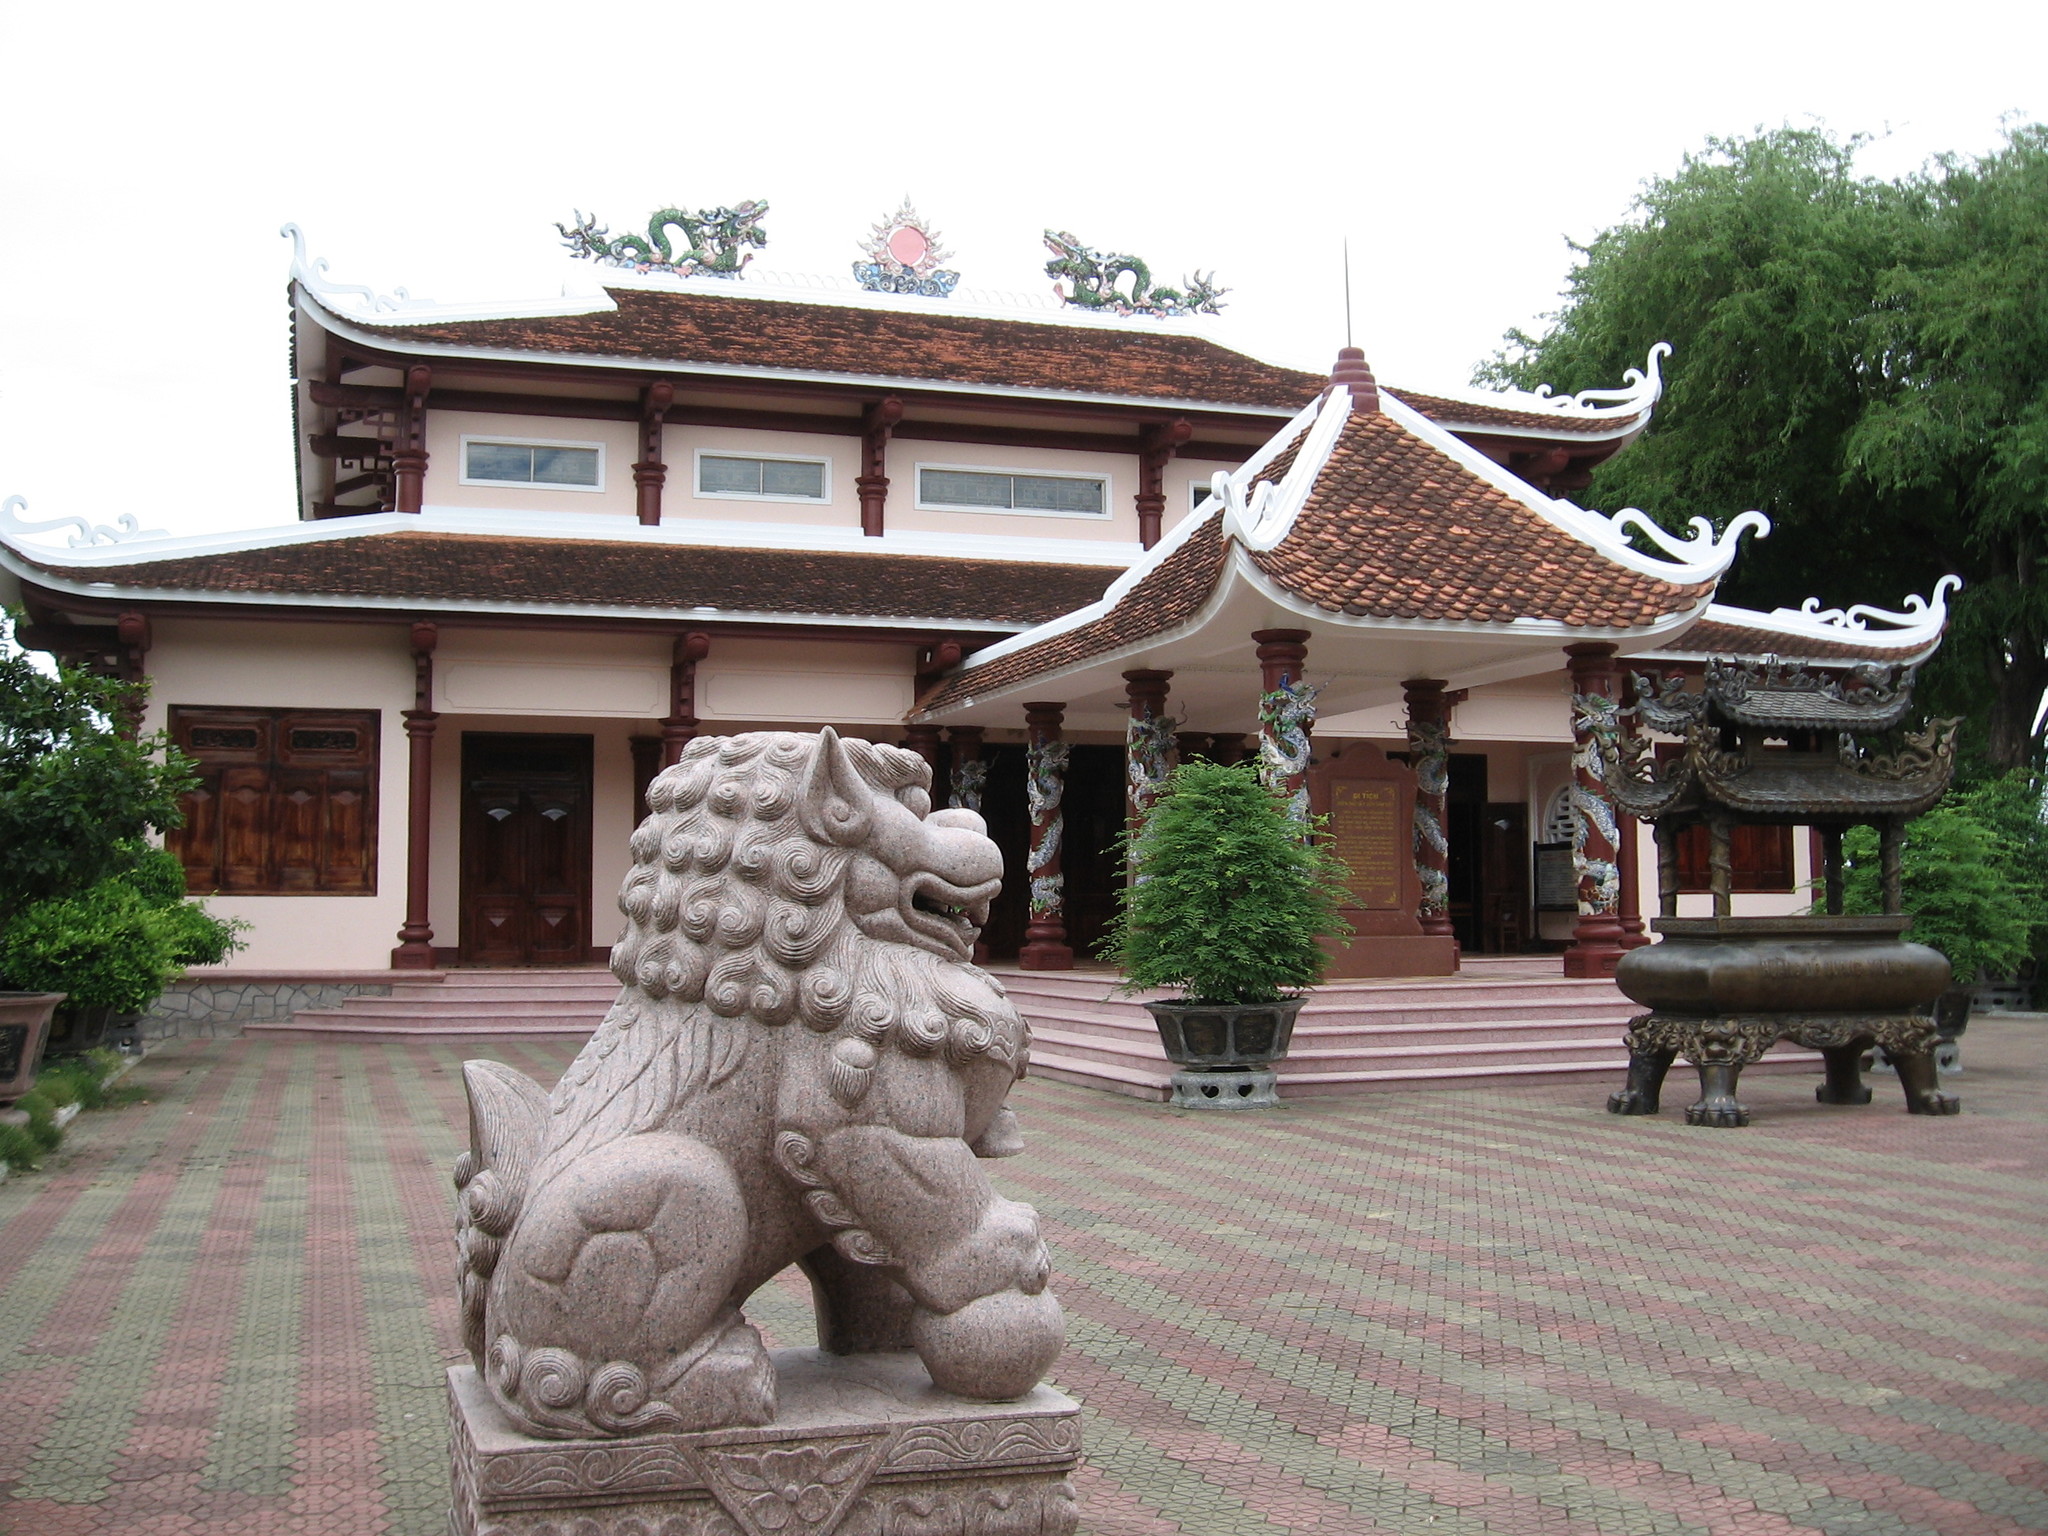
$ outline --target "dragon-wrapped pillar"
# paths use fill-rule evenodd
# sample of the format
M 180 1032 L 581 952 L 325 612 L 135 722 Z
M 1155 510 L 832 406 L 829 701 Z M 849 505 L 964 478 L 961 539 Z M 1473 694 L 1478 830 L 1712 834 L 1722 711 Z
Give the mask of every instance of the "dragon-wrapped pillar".
M 1449 852 L 1446 831 L 1446 807 L 1449 772 L 1449 702 L 1442 679 L 1412 679 L 1403 683 L 1410 765 L 1418 781 L 1413 823 L 1413 856 L 1422 894 L 1417 916 L 1424 935 L 1451 936 L 1454 930 L 1449 917 Z
M 1601 641 L 1566 646 L 1572 691 L 1574 861 L 1578 878 L 1578 917 L 1563 965 L 1565 975 L 1584 978 L 1612 976 L 1624 949 L 1620 918 L 1620 836 L 1615 805 L 1606 785 L 1604 753 L 1620 737 L 1619 680 L 1615 663 L 1617 646 Z
M 1074 952 L 1067 938 L 1061 853 L 1064 828 L 1062 805 L 1069 748 L 1062 738 L 1064 702 L 1038 702 L 1024 705 L 1028 732 L 1026 792 L 1031 824 L 1028 860 L 1030 915 L 1018 963 L 1025 970 L 1064 970 L 1073 968 Z
M 1315 716 L 1316 688 L 1302 681 L 1309 630 L 1271 629 L 1252 632 L 1261 671 L 1259 762 L 1261 777 L 1270 789 L 1286 798 L 1291 815 L 1305 824 L 1310 816 L 1306 778 L 1310 762 L 1310 738 Z
M 1135 839 L 1172 769 L 1178 722 L 1165 713 L 1171 672 L 1141 669 L 1124 672 L 1129 715 L 1126 731 L 1126 799 L 1127 823 Z

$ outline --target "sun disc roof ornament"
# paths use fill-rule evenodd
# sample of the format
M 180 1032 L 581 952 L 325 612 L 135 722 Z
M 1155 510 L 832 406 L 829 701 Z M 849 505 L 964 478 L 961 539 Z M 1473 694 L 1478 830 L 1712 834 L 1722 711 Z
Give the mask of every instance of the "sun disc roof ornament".
M 574 212 L 575 225 L 555 224 L 567 249 L 576 257 L 644 273 L 662 272 L 680 276 L 739 277 L 753 256 L 748 247 L 765 247 L 768 238 L 760 223 L 770 209 L 766 200 L 748 200 L 734 207 L 721 206 L 692 212 L 674 207 L 657 210 L 648 219 L 645 236 L 629 233 L 615 237 L 591 215 Z M 680 251 L 668 235 L 671 229 L 681 230 L 685 242 Z
M 857 282 L 866 290 L 939 298 L 949 298 L 961 274 L 939 267 L 954 254 L 942 248 L 939 232 L 918 214 L 907 195 L 898 212 L 875 225 L 860 245 L 868 260 L 854 262 L 852 269 Z
M 1068 232 L 1044 230 L 1044 242 L 1054 257 L 1045 267 L 1047 277 L 1072 280 L 1071 292 L 1061 280 L 1054 283 L 1054 291 L 1067 305 L 1125 316 L 1146 315 L 1161 318 L 1175 318 L 1198 314 L 1217 314 L 1221 309 L 1220 297 L 1231 290 L 1215 285 L 1213 273 L 1196 272 L 1183 280 L 1182 290 L 1154 285 L 1148 264 L 1134 256 L 1093 251 Z M 1127 291 L 1121 285 L 1127 275 L 1132 280 Z

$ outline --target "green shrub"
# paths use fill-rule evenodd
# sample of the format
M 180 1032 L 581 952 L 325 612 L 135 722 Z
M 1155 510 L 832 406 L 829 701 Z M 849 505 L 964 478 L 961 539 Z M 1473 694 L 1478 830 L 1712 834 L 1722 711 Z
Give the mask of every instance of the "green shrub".
M 171 964 L 177 968 L 216 964 L 244 945 L 238 935 L 250 926 L 243 920 L 217 918 L 197 902 L 185 899 L 181 895 L 175 902 L 150 908 L 150 920 L 166 950 Z
M 33 903 L 21 910 L 0 933 L 0 973 L 24 991 L 65 991 L 70 1007 L 107 1007 L 124 1013 L 146 1010 L 177 971 L 169 927 L 132 887 L 118 879 L 108 879 L 79 894 Z
M 0 1122 L 0 1162 L 17 1171 L 31 1171 L 39 1165 L 42 1150 L 26 1127 L 12 1123 Z
M 1991 833 L 1997 847 L 1997 863 L 2013 887 L 2015 900 L 2028 926 L 2028 950 L 2038 962 L 2048 963 L 2048 819 L 2044 819 L 2043 782 L 2028 770 L 2018 770 L 1958 793 L 1953 799 Z
M 2009 975 L 2028 955 L 2032 923 L 2022 891 L 2009 874 L 1999 839 L 1963 794 L 1952 797 L 1907 825 L 1901 857 L 1901 881 L 1904 909 L 1914 918 L 1907 936 L 1942 952 L 1949 960 L 1958 985 L 1971 985 L 1980 971 Z M 1849 913 L 1875 913 L 1883 911 L 1879 839 L 1874 828 L 1852 828 L 1845 837 L 1844 908 Z
M 106 1101 L 105 1081 L 110 1069 L 91 1059 L 96 1053 L 48 1064 L 39 1072 L 36 1091 L 44 1093 L 57 1105 L 77 1104 L 81 1110 L 99 1109 Z
M 13 1107 L 28 1116 L 28 1124 L 24 1129 L 39 1153 L 52 1151 L 61 1143 L 63 1132 L 55 1123 L 55 1116 L 58 1105 L 48 1096 L 39 1082 L 36 1087 L 16 1101 Z
M 1281 800 L 1260 783 L 1255 764 L 1225 766 L 1196 762 L 1175 769 L 1137 836 L 1126 841 L 1138 878 L 1119 894 L 1119 910 L 1100 952 L 1123 967 L 1127 989 L 1176 988 L 1191 1000 L 1243 1004 L 1266 1003 L 1320 981 L 1328 960 L 1317 940 L 1349 932 L 1337 909 L 1343 892 L 1343 868 L 1328 850 L 1304 834 Z

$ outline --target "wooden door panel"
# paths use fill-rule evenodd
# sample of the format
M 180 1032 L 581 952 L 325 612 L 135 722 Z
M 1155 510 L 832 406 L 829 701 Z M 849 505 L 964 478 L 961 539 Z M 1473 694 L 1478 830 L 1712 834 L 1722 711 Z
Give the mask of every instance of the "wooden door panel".
M 463 738 L 462 905 L 461 957 L 465 962 L 493 964 L 575 964 L 586 960 L 589 946 L 591 841 L 590 826 L 591 740 L 583 736 L 517 736 L 467 732 Z
M 220 888 L 225 892 L 266 890 L 270 881 L 266 855 L 270 805 L 269 769 L 259 766 L 232 766 L 221 770 L 220 835 Z

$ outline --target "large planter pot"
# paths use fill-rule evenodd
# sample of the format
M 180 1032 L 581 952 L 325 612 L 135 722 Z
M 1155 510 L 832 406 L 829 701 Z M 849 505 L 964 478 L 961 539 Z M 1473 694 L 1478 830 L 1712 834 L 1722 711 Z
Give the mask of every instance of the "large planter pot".
M 0 991 L 0 1103 L 11 1103 L 33 1089 L 53 1013 L 67 994 Z
M 1148 1002 L 1144 1005 L 1156 1023 L 1168 1060 L 1187 1071 L 1219 1072 L 1264 1069 L 1287 1054 L 1296 1017 L 1305 999 L 1294 997 L 1263 1004 L 1235 1005 L 1187 1001 Z
M 1763 918 L 1662 918 L 1655 925 L 1664 942 L 1627 951 L 1616 969 L 1615 984 L 1631 999 L 1664 1013 L 1711 1015 L 1826 1013 L 1908 1014 L 1923 1013 L 1950 984 L 1950 964 L 1936 949 L 1903 940 L 1908 916 L 1806 916 Z

